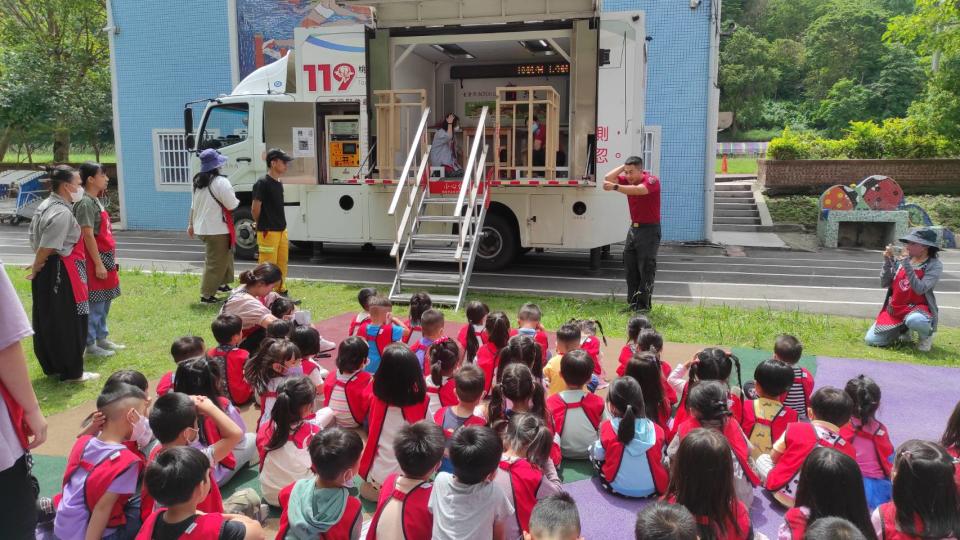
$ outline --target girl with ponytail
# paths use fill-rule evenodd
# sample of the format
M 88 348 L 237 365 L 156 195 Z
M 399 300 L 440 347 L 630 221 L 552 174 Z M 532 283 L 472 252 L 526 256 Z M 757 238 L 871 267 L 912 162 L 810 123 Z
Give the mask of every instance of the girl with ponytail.
M 642 315 L 637 315 L 628 319 L 627 328 L 627 342 L 622 348 L 619 357 L 618 369 L 617 370 L 618 376 L 622 376 L 624 368 L 628 361 L 636 354 L 641 351 L 638 346 L 638 342 L 641 332 L 646 329 L 652 329 L 652 325 L 647 317 Z
M 533 414 L 542 420 L 551 433 L 555 433 L 552 418 L 547 412 L 545 390 L 542 382 L 536 379 L 528 367 L 519 363 L 514 363 L 504 368 L 500 382 L 495 385 L 490 394 L 491 398 L 487 406 L 486 413 L 487 425 L 498 431 L 502 436 L 505 431 L 507 424 L 513 415 L 521 412 Z M 559 465 L 561 457 L 559 439 L 552 443 L 550 456 L 553 461 L 554 465 Z
M 553 437 L 551 432 L 540 418 L 535 415 L 527 413 L 517 413 L 512 416 L 502 437 L 504 449 L 499 467 L 492 483 L 500 485 L 511 501 L 516 511 L 513 519 L 505 519 L 504 538 L 521 538 L 524 532 L 529 532 L 530 515 L 537 501 L 561 491 L 561 482 L 553 462 L 549 459 Z
M 646 417 L 656 423 L 666 431 L 669 420 L 672 413 L 672 404 L 677 401 L 675 391 L 673 395 L 673 402 L 671 402 L 665 389 L 666 380 L 662 373 L 659 361 L 652 352 L 643 352 L 632 357 L 626 365 L 624 376 L 631 377 L 639 383 L 643 394 Z M 667 388 L 673 389 L 667 385 Z
M 543 381 L 543 367 L 541 346 L 532 337 L 525 335 L 515 335 L 508 340 L 507 346 L 500 350 L 500 357 L 498 363 L 497 379 L 502 379 L 502 373 L 506 366 L 515 363 L 520 363 L 528 367 L 536 379 Z
M 761 484 L 751 452 L 752 447 L 738 422 L 733 417 L 728 404 L 728 393 L 726 385 L 718 381 L 704 381 L 697 385 L 690 391 L 687 404 L 690 415 L 678 428 L 677 435 L 670 443 L 666 454 L 671 457 L 676 454 L 683 438 L 696 428 L 707 428 L 721 433 L 727 440 L 733 454 L 734 484 L 737 497 L 748 507 L 752 504 L 755 487 Z
M 841 435 L 846 441 L 851 441 L 856 453 L 856 460 L 862 473 L 867 502 L 871 511 L 891 499 L 892 489 L 891 476 L 894 450 L 887 427 L 875 418 L 880 403 L 881 393 L 880 387 L 870 378 L 862 374 L 847 382 L 844 391 L 854 402 L 853 412 L 849 424 L 841 428 Z
M 313 413 L 316 387 L 309 378 L 302 376 L 285 379 L 278 387 L 270 415 L 271 420 L 259 429 L 257 435 L 257 447 L 260 454 L 260 469 L 259 479 L 263 498 L 272 506 L 279 506 L 279 492 L 285 487 L 298 480 L 311 477 L 311 458 L 309 452 L 309 444 L 314 435 L 333 423 L 333 415 L 329 412 L 319 417 Z
M 467 320 L 467 324 L 458 332 L 458 341 L 466 352 L 465 361 L 471 363 L 475 361 L 476 354 L 481 347 L 486 344 L 487 339 L 485 323 L 489 312 L 489 307 L 484 303 L 477 301 L 471 301 L 466 305 L 465 312 Z
M 488 315 L 485 324 L 487 341 L 478 351 L 476 355 L 476 363 L 485 373 L 485 392 L 489 392 L 495 377 L 499 380 L 496 376 L 501 352 L 508 344 L 511 328 L 509 319 L 504 312 L 498 311 Z
M 263 340 L 256 354 L 250 357 L 244 367 L 244 378 L 253 387 L 261 408 L 261 414 L 258 424 L 258 429 L 264 426 L 270 420 L 273 402 L 276 397 L 279 385 L 288 377 L 303 375 L 300 350 L 293 343 L 285 339 L 268 338 Z
M 646 417 L 644 398 L 640 385 L 631 377 L 621 377 L 614 380 L 608 388 L 606 405 L 610 418 L 600 424 L 600 439 L 592 446 L 590 459 L 598 473 L 601 485 L 610 492 L 630 497 L 647 497 L 667 492 L 668 477 L 663 458 L 665 439 L 663 429 Z
M 742 423 L 743 413 L 743 406 L 740 389 L 742 385 L 741 378 L 741 366 L 739 358 L 724 349 L 718 348 L 705 348 L 694 356 L 691 360 L 683 364 L 678 364 L 668 376 L 668 383 L 680 397 L 678 408 L 667 437 L 671 439 L 675 436 L 677 428 L 690 416 L 686 402 L 689 392 L 702 381 L 720 381 L 728 387 L 728 408 L 738 423 Z M 737 386 L 731 388 L 728 380 L 736 367 L 737 381 Z
M 453 377 L 459 367 L 460 354 L 459 347 L 456 342 L 444 336 L 435 341 L 428 349 L 426 357 L 429 361 L 429 374 L 426 378 L 426 391 L 429 399 L 428 412 L 429 418 L 433 418 L 437 411 L 444 407 L 456 406 L 459 402 Z

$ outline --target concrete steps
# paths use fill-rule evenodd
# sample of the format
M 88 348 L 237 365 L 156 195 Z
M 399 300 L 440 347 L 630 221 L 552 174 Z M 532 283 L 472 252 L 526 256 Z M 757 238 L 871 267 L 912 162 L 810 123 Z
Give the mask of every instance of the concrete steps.
M 719 231 L 734 231 L 749 232 L 763 230 L 755 228 L 761 226 L 761 218 L 755 202 L 751 185 L 747 184 L 716 184 L 715 189 L 713 229 Z

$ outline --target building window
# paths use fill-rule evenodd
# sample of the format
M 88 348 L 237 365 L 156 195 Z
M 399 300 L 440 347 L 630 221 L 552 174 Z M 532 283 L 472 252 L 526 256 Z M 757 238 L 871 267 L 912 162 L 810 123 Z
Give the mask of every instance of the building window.
M 643 150 L 642 157 L 644 164 L 644 169 L 656 176 L 660 176 L 660 158 L 661 136 L 661 126 L 649 126 L 644 126 Z
M 189 167 L 190 152 L 186 149 L 185 140 L 185 132 L 181 129 L 154 129 L 153 134 L 154 161 L 155 177 L 158 187 L 176 188 L 181 187 L 189 189 L 191 182 Z

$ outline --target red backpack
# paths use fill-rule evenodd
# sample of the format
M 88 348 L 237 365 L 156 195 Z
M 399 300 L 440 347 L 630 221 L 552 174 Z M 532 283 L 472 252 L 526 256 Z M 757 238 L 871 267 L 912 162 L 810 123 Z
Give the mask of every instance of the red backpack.
M 198 504 L 197 510 L 210 514 L 215 513 L 223 513 L 222 495 L 213 475 L 212 468 L 209 472 L 210 491 L 205 499 Z M 161 509 L 149 493 L 144 483 L 141 487 L 141 518 L 143 522 L 147 522 L 148 518 L 157 510 Z M 153 461 L 163 448 L 158 444 L 151 452 L 147 461 L 148 464 Z
M 138 475 L 141 474 L 144 466 L 143 457 L 127 448 L 119 449 L 109 455 L 97 463 L 91 463 L 83 459 L 83 453 L 93 436 L 87 435 L 77 439 L 69 455 L 63 479 L 63 486 L 67 485 L 75 472 L 82 468 L 88 472 L 83 484 L 84 500 L 88 513 L 92 513 L 96 504 L 106 492 L 112 482 L 132 466 L 137 467 Z M 124 508 L 131 495 L 125 494 L 119 496 L 113 506 L 106 527 L 114 528 L 122 526 L 127 522 Z M 62 497 L 62 493 L 54 497 L 54 507 L 58 506 Z
M 196 515 L 194 522 L 179 536 L 180 540 L 203 540 L 218 539 L 226 520 L 221 513 L 205 513 Z M 166 511 L 165 509 L 160 509 L 150 515 L 144 523 L 134 540 L 152 540 L 153 533 L 156 523 Z
M 770 428 L 771 446 L 786 430 L 788 425 L 798 421 L 798 416 L 796 411 L 785 406 L 781 406 L 779 410 L 774 416 L 772 420 L 760 417 L 756 413 L 756 407 L 759 400 L 746 400 L 743 406 L 743 417 L 741 425 L 749 441 L 753 434 L 753 431 L 758 424 Z
M 354 372 L 348 380 L 344 382 L 339 381 L 336 370 L 332 370 L 328 375 L 323 385 L 324 399 L 324 406 L 329 407 L 333 391 L 336 386 L 344 388 L 345 397 L 353 419 L 358 424 L 362 424 L 367 415 L 370 399 L 370 383 L 373 376 L 368 372 L 361 370 Z
M 377 333 L 373 340 L 373 344 L 382 359 L 384 350 L 395 341 L 392 338 L 394 325 L 390 322 L 380 325 Z M 368 342 L 370 344 L 370 339 L 367 332 L 368 327 L 370 324 L 370 320 L 366 320 L 359 325 L 357 335 Z
M 882 538 L 885 540 L 922 540 L 921 536 L 912 535 L 898 530 L 896 520 L 896 508 L 893 502 L 887 502 L 878 507 L 881 520 L 881 526 Z M 918 531 L 924 530 L 918 516 L 915 519 L 915 526 Z
M 237 406 L 247 404 L 253 397 L 254 393 L 252 386 L 246 380 L 243 373 L 244 367 L 249 357 L 249 351 L 228 345 L 210 349 L 207 356 L 222 359 L 223 364 L 227 391 L 230 401 Z
M 518 459 L 512 462 L 501 460 L 498 467 L 509 474 L 516 513 L 515 515 L 520 531 L 529 532 L 529 522 L 532 511 L 537 502 L 537 494 L 543 478 L 543 473 L 535 467 L 526 459 Z
M 617 437 L 617 432 L 613 429 L 611 421 L 607 420 L 600 425 L 600 442 L 605 451 L 605 459 L 601 467 L 601 472 L 608 483 L 612 484 L 615 480 L 620 469 L 624 454 L 624 445 Z M 669 481 L 669 476 L 667 470 L 662 463 L 665 440 L 663 429 L 658 425 L 654 424 L 655 434 L 654 444 L 646 452 L 646 460 L 650 469 L 656 491 L 661 494 L 666 493 Z
M 582 409 L 595 430 L 599 430 L 601 420 L 604 408 L 604 402 L 602 398 L 590 393 L 585 393 L 581 400 L 576 402 L 566 402 L 559 394 L 555 394 L 547 400 L 547 406 L 554 421 L 554 425 L 556 432 L 562 437 L 565 424 L 566 414 L 571 409 Z
M 394 499 L 400 502 L 402 510 L 402 532 L 404 540 L 430 540 L 432 533 L 433 515 L 427 507 L 432 490 L 432 484 L 428 481 L 422 481 L 405 494 L 395 488 L 398 475 L 394 473 L 387 477 L 380 491 L 377 507 L 370 524 L 366 540 L 376 540 L 376 533 L 379 520 L 383 510 L 390 500 Z
M 877 459 L 881 466 L 887 479 L 890 479 L 892 475 L 892 466 L 891 459 L 895 450 L 886 427 L 878 421 L 878 426 L 876 430 L 872 432 L 864 430 L 862 425 L 854 426 L 851 422 L 841 428 L 840 434 L 843 439 L 850 442 L 851 446 L 855 438 L 863 438 L 869 440 L 873 445 Z
M 784 517 L 785 522 L 791 533 L 791 540 L 802 540 L 808 524 L 809 516 L 799 508 L 794 507 L 787 510 Z
M 362 453 L 358 472 L 362 479 L 366 479 L 376 457 L 379 447 L 379 440 L 389 406 L 376 396 L 372 396 L 368 417 L 369 423 L 368 439 Z M 401 408 L 403 418 L 407 422 L 412 424 L 426 418 L 429 400 L 425 394 L 423 402 Z
M 740 427 L 732 416 L 724 421 L 722 433 L 728 441 L 735 456 L 744 474 L 753 486 L 757 486 L 761 484 L 761 480 L 755 471 L 751 468 L 749 463 L 750 453 L 748 441 Z M 691 431 L 702 426 L 696 418 L 692 416 L 678 428 L 678 436 L 681 440 Z
M 767 490 L 778 491 L 790 484 L 799 473 L 804 461 L 811 451 L 818 446 L 834 448 L 856 459 L 856 450 L 850 442 L 843 438 L 841 433 L 834 433 L 823 427 L 811 423 L 797 422 L 789 425 L 785 433 L 785 451 L 768 475 L 765 486 Z

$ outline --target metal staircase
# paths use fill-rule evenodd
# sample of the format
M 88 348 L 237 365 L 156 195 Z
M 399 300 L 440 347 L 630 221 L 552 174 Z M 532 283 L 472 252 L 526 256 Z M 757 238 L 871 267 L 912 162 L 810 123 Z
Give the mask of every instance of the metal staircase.
M 405 206 L 397 220 L 397 234 L 390 253 L 397 263 L 397 271 L 388 297 L 394 302 L 407 303 L 412 293 L 428 290 L 434 303 L 453 306 L 456 311 L 464 305 L 489 201 L 489 193 L 484 176 L 487 149 L 484 139 L 488 110 L 485 106 L 481 112 L 471 147 L 459 194 L 431 194 L 428 185 L 429 146 L 423 141 L 429 109 L 424 110 L 387 215 L 398 216 L 397 210 L 403 200 Z M 407 176 L 415 168 L 417 172 L 413 178 Z

